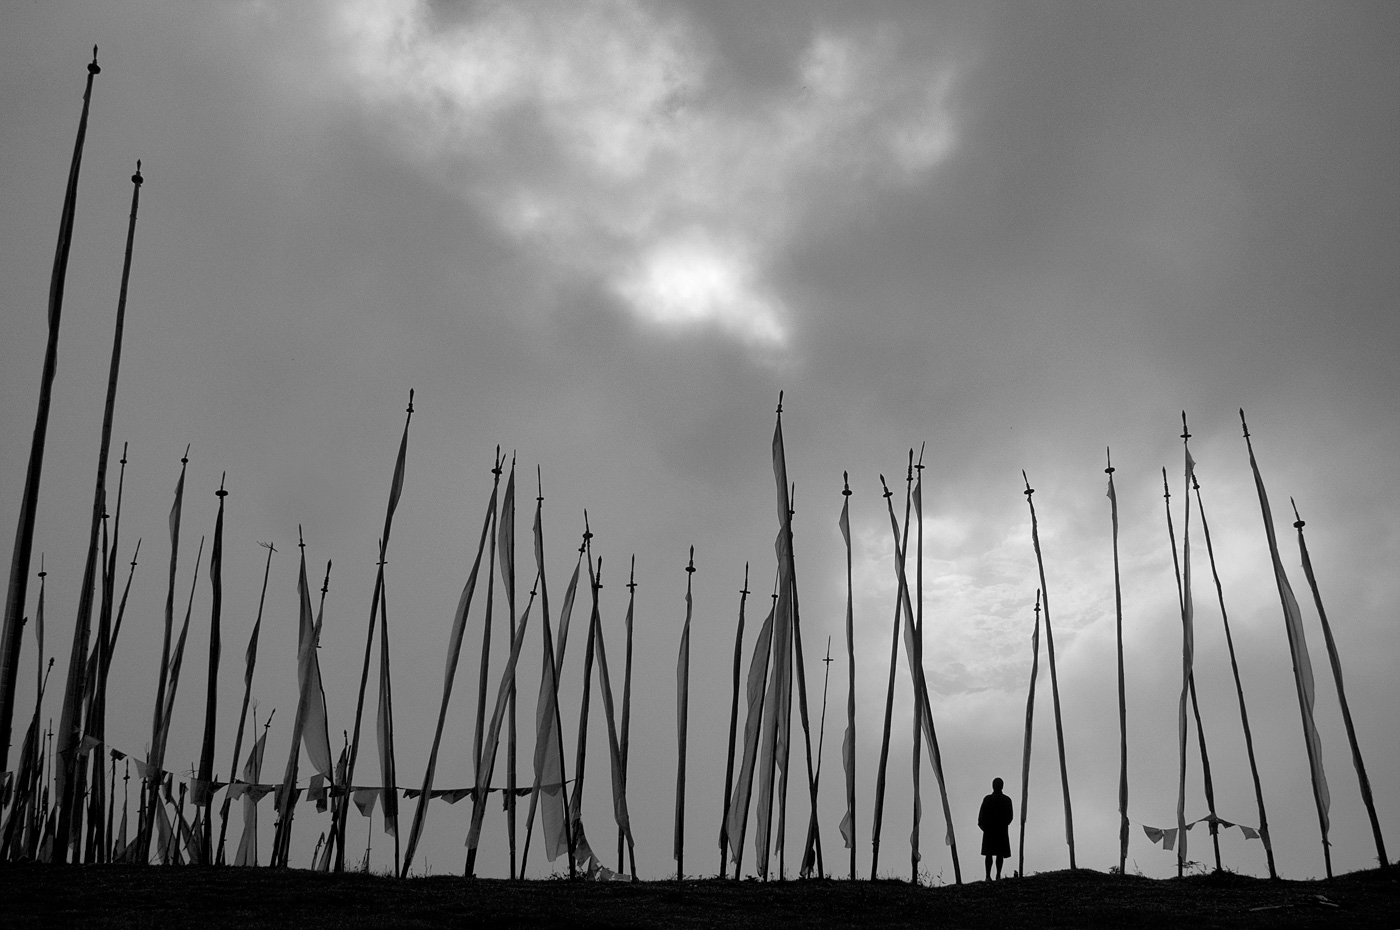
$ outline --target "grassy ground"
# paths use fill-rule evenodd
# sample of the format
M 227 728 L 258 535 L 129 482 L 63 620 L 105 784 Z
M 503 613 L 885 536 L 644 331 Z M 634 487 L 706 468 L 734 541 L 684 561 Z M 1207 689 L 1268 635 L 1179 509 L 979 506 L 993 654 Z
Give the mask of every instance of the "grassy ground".
M 1202 928 L 1327 927 L 1400 927 L 1400 867 L 1350 874 L 1322 882 L 1270 881 L 1225 873 L 1167 881 L 1084 870 L 1046 873 L 991 884 L 979 882 L 960 887 L 915 887 L 899 882 L 796 881 L 767 883 L 709 880 L 599 884 L 558 880 L 518 882 L 440 876 L 403 881 L 366 874 L 324 875 L 301 870 L 98 867 L 0 866 L 0 924 L 7 928 L 232 928 L 289 927 L 346 930 L 375 927 L 549 927 L 565 930 L 599 927 L 775 928 L 780 927 L 1181 927 Z

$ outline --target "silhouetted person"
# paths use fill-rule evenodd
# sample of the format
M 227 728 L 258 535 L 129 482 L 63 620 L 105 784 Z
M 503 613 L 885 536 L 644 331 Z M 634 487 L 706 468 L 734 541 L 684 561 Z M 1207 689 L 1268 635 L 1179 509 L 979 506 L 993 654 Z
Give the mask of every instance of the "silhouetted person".
M 996 876 L 1000 880 L 1004 859 L 1011 855 L 1008 827 L 1013 821 L 1013 807 L 1011 799 L 1002 793 L 1003 781 L 999 776 L 992 781 L 993 793 L 984 797 L 979 811 L 978 824 L 983 833 L 981 851 L 985 858 L 986 879 L 991 880 L 992 863 L 995 856 Z

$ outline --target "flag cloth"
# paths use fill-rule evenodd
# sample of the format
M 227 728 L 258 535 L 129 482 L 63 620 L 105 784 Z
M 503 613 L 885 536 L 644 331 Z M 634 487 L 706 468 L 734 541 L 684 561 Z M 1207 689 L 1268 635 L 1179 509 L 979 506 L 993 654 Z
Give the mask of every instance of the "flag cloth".
M 224 505 L 227 492 L 221 487 L 217 494 L 219 502 L 209 565 L 209 574 L 212 592 L 210 622 L 205 722 L 197 780 L 198 789 L 191 798 L 195 806 L 209 808 L 212 798 L 207 786 L 213 781 L 213 770 L 217 715 L 218 669 L 221 651 L 222 580 Z M 201 863 L 207 863 L 210 820 L 207 814 L 202 821 L 204 831 L 200 838 Z
M 1315 801 L 1323 843 L 1326 848 L 1329 829 L 1330 795 L 1323 766 L 1320 739 L 1314 720 L 1315 685 L 1300 610 L 1280 558 L 1271 511 L 1265 488 L 1252 448 L 1246 427 L 1245 434 L 1251 467 L 1259 500 L 1277 588 L 1280 598 L 1291 657 Z
M 515 671 L 528 622 L 528 606 L 516 631 L 507 663 L 502 675 L 494 709 L 483 750 L 483 764 L 477 775 L 473 812 L 468 836 L 465 844 L 468 849 L 477 849 L 485 810 L 485 798 L 494 766 L 501 728 L 504 718 L 509 694 L 514 683 Z
M 257 814 L 257 804 L 260 796 L 250 791 L 245 791 L 242 796 L 244 821 L 243 833 L 234 862 L 234 866 L 258 866 Z M 265 750 L 267 732 L 266 727 L 263 733 L 257 739 L 245 764 L 243 774 L 244 781 L 254 785 L 260 777 Z
M 1018 846 L 1019 863 L 1018 872 L 1025 875 L 1024 859 L 1025 831 L 1032 743 L 1036 680 L 1038 671 L 1040 624 L 1040 592 L 1037 591 L 1034 628 L 1031 639 L 1032 653 L 1032 663 L 1027 695 L 1023 744 L 1023 755 L 1021 780 L 1020 831 Z
M 351 791 L 353 802 L 363 817 L 371 817 L 376 803 L 382 791 L 378 788 L 356 788 Z
M 755 764 L 757 760 L 774 621 L 774 610 L 771 608 L 761 627 L 754 646 L 746 686 L 746 710 L 741 767 L 729 808 L 729 821 L 727 827 L 731 851 L 737 869 L 742 861 L 742 850 L 751 800 Z
M 1298 514 L 1294 503 L 1298 544 L 1305 574 L 1312 592 L 1323 630 L 1325 643 L 1334 679 L 1354 767 L 1358 777 L 1359 788 L 1371 824 L 1378 860 L 1383 868 L 1389 864 L 1374 804 L 1371 787 L 1361 753 L 1344 687 L 1340 658 L 1322 600 L 1303 532 L 1305 523 Z
M 849 488 L 847 484 L 842 510 L 838 522 L 846 550 L 847 584 L 846 619 L 846 631 L 848 662 L 847 724 L 842 743 L 842 755 L 846 789 L 846 812 L 840 824 L 840 831 L 846 848 L 855 849 L 855 814 L 856 776 L 855 753 L 855 672 L 853 614 L 852 557 L 849 518 Z M 853 851 L 850 879 L 855 880 Z
M 402 875 L 406 875 L 412 862 L 424 824 L 428 799 L 438 795 L 432 790 L 445 719 L 464 637 L 466 622 L 474 592 L 490 526 L 496 512 L 497 499 L 496 488 L 493 484 L 477 552 L 465 585 L 459 597 L 450 629 L 439 712 L 428 762 L 410 830 L 408 842 L 403 858 Z M 506 494 L 506 503 L 513 511 L 514 477 L 513 470 Z M 489 645 L 489 637 L 483 650 L 483 661 Z M 503 557 L 503 566 L 509 563 L 509 557 Z M 484 692 L 486 677 L 483 673 L 482 680 Z M 487 564 L 488 574 L 494 567 Z M 485 628 L 489 636 L 489 622 Z
M 630 844 L 632 840 L 630 817 L 627 804 L 618 733 L 614 709 L 613 695 L 602 628 L 600 619 L 595 611 L 592 621 L 595 626 L 596 650 L 601 694 L 608 733 L 609 745 L 612 796 L 615 822 L 624 839 Z
M 568 852 L 567 816 L 563 783 L 562 747 L 557 700 L 557 667 L 548 617 L 542 619 L 542 669 L 537 703 L 536 738 L 533 762 L 535 783 L 542 803 L 541 817 L 547 860 L 552 862 Z
M 384 789 L 382 805 L 385 833 L 397 837 L 397 823 L 398 805 L 392 700 L 388 633 L 387 626 L 387 588 L 381 588 L 380 609 L 381 636 L 379 696 L 377 722 L 377 732 L 381 778 Z
M 309 758 L 317 772 L 330 779 L 333 774 L 325 698 L 319 664 L 318 649 L 322 617 L 319 611 L 313 622 L 309 588 L 306 580 L 303 549 L 302 565 L 299 583 L 298 681 L 300 691 L 299 710 L 302 714 L 301 737 Z
M 168 526 L 171 550 L 166 601 L 164 611 L 163 635 L 155 705 L 153 710 L 151 743 L 147 759 L 157 771 L 163 766 L 163 736 L 166 702 L 170 671 L 174 603 L 183 495 L 189 451 L 182 460 L 180 475 L 176 486 L 173 505 L 168 516 Z M 151 811 L 155 805 L 155 784 L 148 788 L 151 795 L 138 833 L 139 857 L 149 858 L 149 848 L 152 837 Z

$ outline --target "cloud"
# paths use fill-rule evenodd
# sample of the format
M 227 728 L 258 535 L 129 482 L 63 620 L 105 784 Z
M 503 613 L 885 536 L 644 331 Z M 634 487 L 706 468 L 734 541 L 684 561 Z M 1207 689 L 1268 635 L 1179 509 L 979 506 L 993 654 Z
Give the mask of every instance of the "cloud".
M 414 0 L 387 3 L 349 2 L 336 7 L 328 27 L 340 70 L 370 118 L 384 123 L 395 147 L 481 211 L 508 237 L 546 260 L 542 266 L 561 281 L 597 283 L 643 324 L 681 331 L 707 326 L 772 359 L 789 349 L 801 314 L 772 283 L 771 269 L 816 204 L 860 202 L 882 187 L 922 183 L 954 148 L 956 133 L 947 107 L 954 71 L 947 62 L 899 63 L 899 37 L 890 29 L 817 27 L 791 65 L 760 93 L 734 91 L 724 83 L 725 56 L 708 32 L 674 8 L 619 2 L 544 8 L 528 4 L 486 4 L 456 13 Z

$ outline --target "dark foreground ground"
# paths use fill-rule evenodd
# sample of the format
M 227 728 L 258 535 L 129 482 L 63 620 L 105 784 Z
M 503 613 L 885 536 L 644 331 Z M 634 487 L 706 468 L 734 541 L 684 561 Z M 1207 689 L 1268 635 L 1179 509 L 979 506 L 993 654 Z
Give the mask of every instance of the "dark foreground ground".
M 796 881 L 768 883 L 710 880 L 598 884 L 558 880 L 515 882 L 440 876 L 402 881 L 364 874 L 326 875 L 299 870 L 95 867 L 0 866 L 0 925 L 7 929 L 73 927 L 323 928 L 436 927 L 547 927 L 564 930 L 598 927 L 871 927 L 1105 927 L 1369 927 L 1400 928 L 1400 867 L 1350 874 L 1326 881 L 1270 881 L 1228 874 L 1160 880 L 1083 870 L 1046 873 L 990 884 L 979 882 L 960 887 L 915 887 L 899 882 Z

